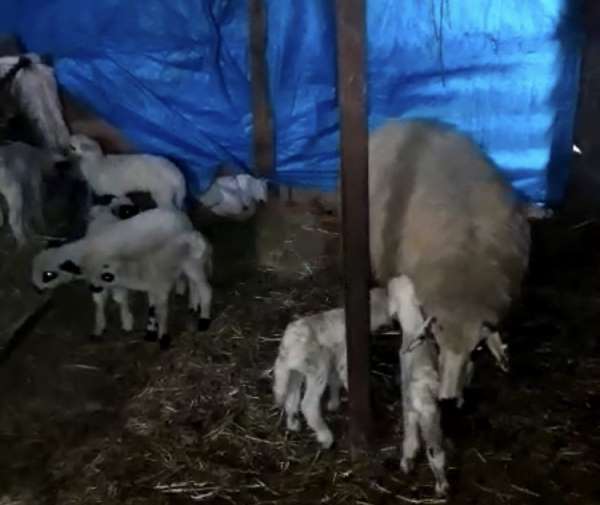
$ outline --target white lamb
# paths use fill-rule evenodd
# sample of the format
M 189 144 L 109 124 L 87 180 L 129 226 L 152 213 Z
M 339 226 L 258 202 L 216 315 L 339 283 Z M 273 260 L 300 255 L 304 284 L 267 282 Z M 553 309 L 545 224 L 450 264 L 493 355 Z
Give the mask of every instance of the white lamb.
M 56 247 L 46 249 L 35 256 L 32 271 L 32 282 L 38 290 L 52 289 L 62 284 L 76 280 L 85 280 L 82 264 L 84 256 L 92 250 L 99 256 L 109 258 L 117 254 L 124 255 L 133 259 L 158 249 L 181 233 L 193 231 L 192 224 L 186 215 L 178 211 L 165 209 L 153 209 L 122 221 L 98 206 L 92 209 L 92 222 L 88 225 L 88 234 L 82 239 Z M 102 317 L 96 322 L 95 335 L 103 329 Z M 117 293 L 117 300 L 123 311 L 126 300 Z M 128 316 L 121 320 L 125 329 L 129 326 Z
M 71 136 L 70 149 L 74 158 L 78 159 L 81 172 L 94 193 L 98 195 L 110 195 L 123 196 L 130 192 L 146 191 L 151 194 L 158 207 L 182 209 L 186 193 L 186 185 L 184 177 L 178 168 L 170 161 L 162 157 L 146 154 L 132 154 L 104 155 L 98 143 L 85 135 L 78 134 Z
M 195 315 L 199 312 L 198 327 L 200 331 L 207 329 L 210 323 L 210 309 L 212 298 L 212 290 L 207 278 L 212 269 L 212 247 L 198 231 L 186 231 L 174 236 L 161 247 L 149 251 L 134 258 L 126 255 L 114 254 L 108 257 L 90 249 L 82 259 L 82 268 L 90 282 L 94 292 L 100 293 L 106 288 L 113 289 L 118 288 L 143 292 L 147 293 L 149 301 L 149 314 L 146 340 L 158 340 L 162 350 L 170 347 L 170 338 L 167 332 L 168 322 L 168 301 L 170 292 L 183 274 L 189 280 L 190 308 Z
M 445 495 L 449 487 L 445 472 L 445 454 L 442 444 L 443 439 L 440 412 L 438 401 L 439 378 L 438 367 L 438 355 L 433 337 L 427 333 L 429 322 L 424 320 L 413 283 L 406 275 L 390 279 L 388 286 L 389 308 L 390 316 L 397 318 L 402 328 L 403 338 L 399 354 L 401 369 L 404 429 L 403 452 L 401 467 L 406 474 L 414 467 L 414 461 L 420 447 L 420 435 L 424 439 L 428 461 L 436 482 L 435 486 L 436 494 Z
M 276 405 L 285 408 L 287 419 L 287 428 L 292 431 L 298 431 L 301 425 L 297 417 L 300 408 L 308 424 L 316 434 L 317 439 L 324 448 L 329 448 L 333 442 L 333 435 L 322 417 L 320 405 L 321 397 L 328 384 L 330 393 L 327 408 L 334 411 L 340 404 L 340 386 L 348 387 L 345 320 L 345 309 L 338 308 L 296 320 L 288 325 L 282 338 L 273 371 L 274 377 L 273 389 Z M 383 288 L 371 289 L 371 330 L 374 331 L 389 322 L 387 293 Z M 305 393 L 300 406 L 301 387 L 306 380 Z
M 92 290 L 92 296 L 95 307 L 95 321 L 93 333 L 94 338 L 100 337 L 104 332 L 106 328 L 106 321 L 105 308 L 109 295 L 116 302 L 119 307 L 121 324 L 122 329 L 127 332 L 132 331 L 134 322 L 133 316 L 130 310 L 128 298 L 128 290 L 116 287 L 112 289 L 102 290 Z M 90 208 L 86 236 L 92 236 L 100 233 L 120 220 L 137 214 L 137 210 L 129 198 L 126 197 L 114 198 L 108 205 L 96 205 Z

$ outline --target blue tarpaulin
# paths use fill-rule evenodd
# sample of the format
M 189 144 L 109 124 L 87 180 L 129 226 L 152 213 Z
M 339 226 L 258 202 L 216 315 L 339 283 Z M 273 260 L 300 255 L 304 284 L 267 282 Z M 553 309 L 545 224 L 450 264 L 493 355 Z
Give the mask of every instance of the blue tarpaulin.
M 535 201 L 558 201 L 564 189 L 570 152 L 579 72 L 581 31 L 575 15 L 576 0 L 402 0 L 367 1 L 368 77 L 369 128 L 374 128 L 389 118 L 436 117 L 472 135 L 525 195 Z M 252 135 L 247 2 L 239 0 L 164 0 L 82 2 L 78 0 L 4 0 L 0 5 L 0 33 L 16 33 L 30 51 L 53 55 L 60 84 L 117 127 L 141 150 L 166 155 L 178 161 L 194 191 L 206 190 L 221 162 L 252 170 Z M 285 184 L 334 189 L 337 180 L 339 129 L 336 82 L 334 1 L 327 0 L 267 0 L 267 59 L 275 128 L 276 180 Z

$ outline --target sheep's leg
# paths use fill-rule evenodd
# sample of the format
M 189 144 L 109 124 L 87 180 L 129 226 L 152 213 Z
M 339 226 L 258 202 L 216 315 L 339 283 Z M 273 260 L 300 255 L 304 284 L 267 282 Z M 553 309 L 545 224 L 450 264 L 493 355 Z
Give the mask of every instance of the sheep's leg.
M 440 412 L 436 402 L 435 398 L 432 394 L 428 401 L 424 401 L 424 408 L 420 416 L 420 426 L 425 444 L 428 461 L 436 482 L 435 487 L 436 494 L 441 496 L 447 493 L 449 486 L 446 476 L 445 467 L 445 453 L 443 447 L 443 437 L 441 427 Z
M 410 473 L 414 467 L 414 461 L 418 452 L 420 445 L 418 430 L 418 414 L 411 410 L 403 412 L 404 424 L 403 447 L 403 453 L 401 463 L 401 467 L 404 473 Z
M 23 246 L 26 242 L 24 229 L 23 208 L 23 198 L 20 190 L 15 188 L 15 190 L 9 192 L 5 195 L 9 211 L 9 224 L 19 247 Z
M 340 405 L 340 391 L 342 384 L 337 372 L 336 368 L 332 366 L 329 371 L 328 385 L 329 389 L 329 397 L 327 405 L 327 409 L 330 411 L 334 411 L 338 409 Z
M 33 192 L 34 196 L 33 209 L 33 216 L 36 224 L 41 232 L 45 229 L 46 225 L 43 209 L 43 204 L 44 200 L 42 194 L 42 181 L 37 179 L 34 183 Z
M 120 312 L 121 326 L 124 331 L 129 332 L 133 330 L 134 319 L 129 307 L 128 298 L 128 293 L 126 289 L 113 289 L 112 293 L 112 297 L 114 301 L 118 304 Z
M 403 421 L 404 425 L 403 442 L 403 452 L 401 462 L 401 467 L 404 473 L 409 473 L 414 468 L 414 460 L 420 447 L 418 424 L 419 417 L 412 405 L 411 398 L 412 390 L 414 386 L 410 372 L 411 368 L 410 355 L 403 352 L 399 351 L 401 368 L 402 384 Z
M 107 289 L 103 289 L 99 292 L 94 292 L 92 296 L 95 306 L 95 322 L 94 329 L 92 337 L 97 338 L 101 337 L 104 332 L 106 328 L 106 320 L 105 311 L 106 301 L 108 297 Z
M 148 297 L 149 302 L 148 317 L 146 325 L 146 332 L 145 339 L 146 341 L 155 342 L 158 338 L 158 323 L 156 315 L 156 305 L 157 301 L 155 296 L 149 292 Z
M 313 429 L 316 434 L 317 439 L 324 449 L 328 449 L 333 444 L 333 435 L 322 417 L 320 405 L 321 398 L 326 387 L 329 372 L 328 362 L 324 360 L 317 364 L 315 372 L 311 371 L 306 377 L 306 390 L 301 403 L 301 410 L 309 426 Z
M 200 308 L 200 317 L 198 318 L 197 327 L 199 331 L 203 331 L 209 328 L 211 320 L 210 315 L 210 311 L 212 300 L 212 289 L 205 275 L 202 267 L 195 266 L 187 269 L 186 273 L 190 280 L 190 294 L 193 298 L 194 311 L 198 311 L 198 305 Z
M 285 398 L 285 407 L 287 430 L 296 432 L 300 430 L 300 422 L 298 418 L 298 414 L 300 409 L 300 402 L 301 390 L 304 377 L 301 373 L 295 370 L 291 370 L 288 379 L 287 392 Z
M 3 226 L 5 221 L 4 220 L 4 214 L 2 209 L 0 206 L 0 227 L 2 227 Z
M 183 276 L 179 276 L 175 284 L 175 291 L 176 295 L 181 296 L 185 294 L 187 279 Z M 190 299 L 191 301 L 191 296 Z
M 156 308 L 156 312 L 158 327 L 158 334 L 160 349 L 165 350 L 169 348 L 171 344 L 171 339 L 167 331 L 168 323 L 168 297 L 169 289 L 162 291 L 156 298 L 157 299 Z

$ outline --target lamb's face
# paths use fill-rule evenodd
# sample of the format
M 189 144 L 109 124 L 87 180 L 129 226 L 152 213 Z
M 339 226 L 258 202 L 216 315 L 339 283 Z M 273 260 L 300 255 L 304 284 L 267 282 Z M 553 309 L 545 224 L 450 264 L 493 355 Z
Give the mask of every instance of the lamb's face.
M 67 283 L 82 277 L 82 272 L 81 268 L 75 261 L 59 256 L 54 249 L 49 249 L 40 253 L 34 258 L 32 272 L 32 282 L 35 288 L 39 291 L 44 291 L 49 289 L 53 289 L 62 284 Z
M 71 156 L 77 159 L 93 157 L 102 155 L 102 151 L 98 143 L 92 139 L 82 134 L 76 134 L 71 136 L 69 144 L 69 151 Z
M 90 280 L 90 284 L 92 291 L 101 291 L 103 288 L 110 287 L 117 282 L 117 270 L 113 264 L 105 263 L 93 269 L 86 269 L 87 276 Z

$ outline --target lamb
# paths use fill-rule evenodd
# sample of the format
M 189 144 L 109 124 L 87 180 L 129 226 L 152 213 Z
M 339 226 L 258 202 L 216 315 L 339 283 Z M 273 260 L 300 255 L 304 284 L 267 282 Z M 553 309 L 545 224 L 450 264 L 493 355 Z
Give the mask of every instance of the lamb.
M 291 431 L 299 431 L 300 423 L 297 417 L 300 404 L 301 387 L 306 380 L 306 389 L 301 404 L 301 411 L 307 422 L 314 432 L 319 443 L 326 449 L 333 444 L 333 435 L 322 417 L 320 403 L 325 388 L 329 384 L 329 400 L 327 406 L 328 410 L 336 410 L 340 405 L 340 386 L 348 387 L 345 325 L 345 310 L 338 308 L 302 318 L 291 323 L 287 327 L 282 338 L 273 370 L 274 378 L 273 389 L 276 405 L 285 408 L 287 428 Z M 386 289 L 376 288 L 371 291 L 371 330 L 374 331 L 390 321 Z
M 412 280 L 421 301 L 437 322 L 433 329 L 440 348 L 440 380 L 439 399 L 448 400 L 449 405 L 460 405 L 468 373 L 472 366 L 469 354 L 484 340 L 495 356 L 505 361 L 504 347 L 497 332 L 485 330 L 496 326 L 518 294 L 528 263 L 530 244 L 529 224 L 512 189 L 478 147 L 464 136 L 443 125 L 424 121 L 408 121 L 387 123 L 372 134 L 369 143 L 370 242 L 372 271 L 377 284 L 384 285 L 394 277 L 405 274 Z
M 199 331 L 208 329 L 210 322 L 210 309 L 212 298 L 212 289 L 206 278 L 212 271 L 212 247 L 198 231 L 185 231 L 173 237 L 161 247 L 133 258 L 124 255 L 114 254 L 109 258 L 98 254 L 93 250 L 88 250 L 82 261 L 82 268 L 90 282 L 92 291 L 100 294 L 107 288 L 140 291 L 147 293 L 149 300 L 149 313 L 146 339 L 150 341 L 158 340 L 162 350 L 170 347 L 171 340 L 167 332 L 168 320 L 168 300 L 170 291 L 183 274 L 189 280 L 190 300 L 190 310 L 195 314 L 199 314 L 197 325 Z
M 109 226 L 105 224 L 113 219 L 103 213 L 104 222 L 96 223 L 97 228 L 80 240 L 42 251 L 34 259 L 32 271 L 32 282 L 40 292 L 77 279 L 88 280 L 93 293 L 102 294 L 107 287 L 111 290 L 139 290 L 147 292 L 150 298 L 149 339 L 156 339 L 157 329 L 162 349 L 168 347 L 169 341 L 166 331 L 166 318 L 168 295 L 174 283 L 178 282 L 183 273 L 190 282 L 190 308 L 196 312 L 200 309 L 199 330 L 207 329 L 210 321 L 210 308 L 212 293 L 205 276 L 205 267 L 208 274 L 212 270 L 211 247 L 193 227 L 186 215 L 178 211 L 158 208 L 143 212 L 128 219 L 115 222 Z M 158 311 L 158 329 L 156 319 Z
M 424 439 L 428 461 L 436 482 L 435 486 L 436 494 L 445 495 L 449 487 L 445 472 L 445 454 L 442 443 L 443 439 L 441 427 L 440 408 L 437 401 L 439 382 L 436 345 L 433 339 L 427 331 L 430 319 L 425 321 L 421 311 L 421 307 L 412 282 L 407 276 L 400 276 L 390 280 L 388 286 L 389 308 L 390 316 L 397 319 L 401 325 L 403 337 L 399 356 L 401 368 L 404 430 L 402 468 L 405 473 L 409 473 L 413 468 L 415 459 L 420 447 L 420 436 Z
M 138 213 L 138 209 L 133 204 L 129 198 L 122 197 L 120 198 L 110 198 L 105 205 L 94 205 L 90 210 L 86 235 L 87 237 L 99 234 L 120 220 L 132 217 Z M 95 339 L 99 338 L 104 332 L 106 328 L 106 321 L 105 308 L 107 300 L 110 295 L 119 307 L 121 324 L 123 331 L 129 332 L 133 330 L 134 319 L 129 307 L 128 292 L 126 289 L 116 287 L 110 290 L 92 291 L 92 296 L 95 308 L 95 322 L 92 337 Z
M 120 221 L 96 234 L 56 247 L 47 248 L 36 255 L 33 260 L 32 279 L 34 286 L 41 290 L 51 289 L 63 284 L 82 277 L 81 262 L 88 251 L 94 251 L 98 257 L 109 257 L 116 255 L 132 258 L 160 248 L 169 240 L 181 233 L 194 230 L 192 224 L 186 215 L 178 211 L 156 208 L 139 214 L 129 219 Z
M 96 195 L 110 195 L 123 196 L 130 192 L 148 191 L 152 196 L 158 207 L 182 209 L 186 193 L 186 184 L 183 175 L 175 165 L 166 159 L 158 156 L 146 154 L 132 154 L 104 155 L 98 143 L 85 135 L 77 134 L 71 136 L 70 148 L 73 158 L 77 159 L 82 175 Z
M 62 158 L 50 152 L 19 142 L 13 142 L 6 144 L 0 145 L 0 193 L 6 200 L 8 211 L 8 220 L 13 234 L 20 248 L 26 243 L 26 236 L 29 232 L 29 228 L 34 224 L 41 229 L 46 224 L 43 215 L 43 175 L 52 175 L 54 164 Z M 2 214 L 0 209 L 0 218 Z

